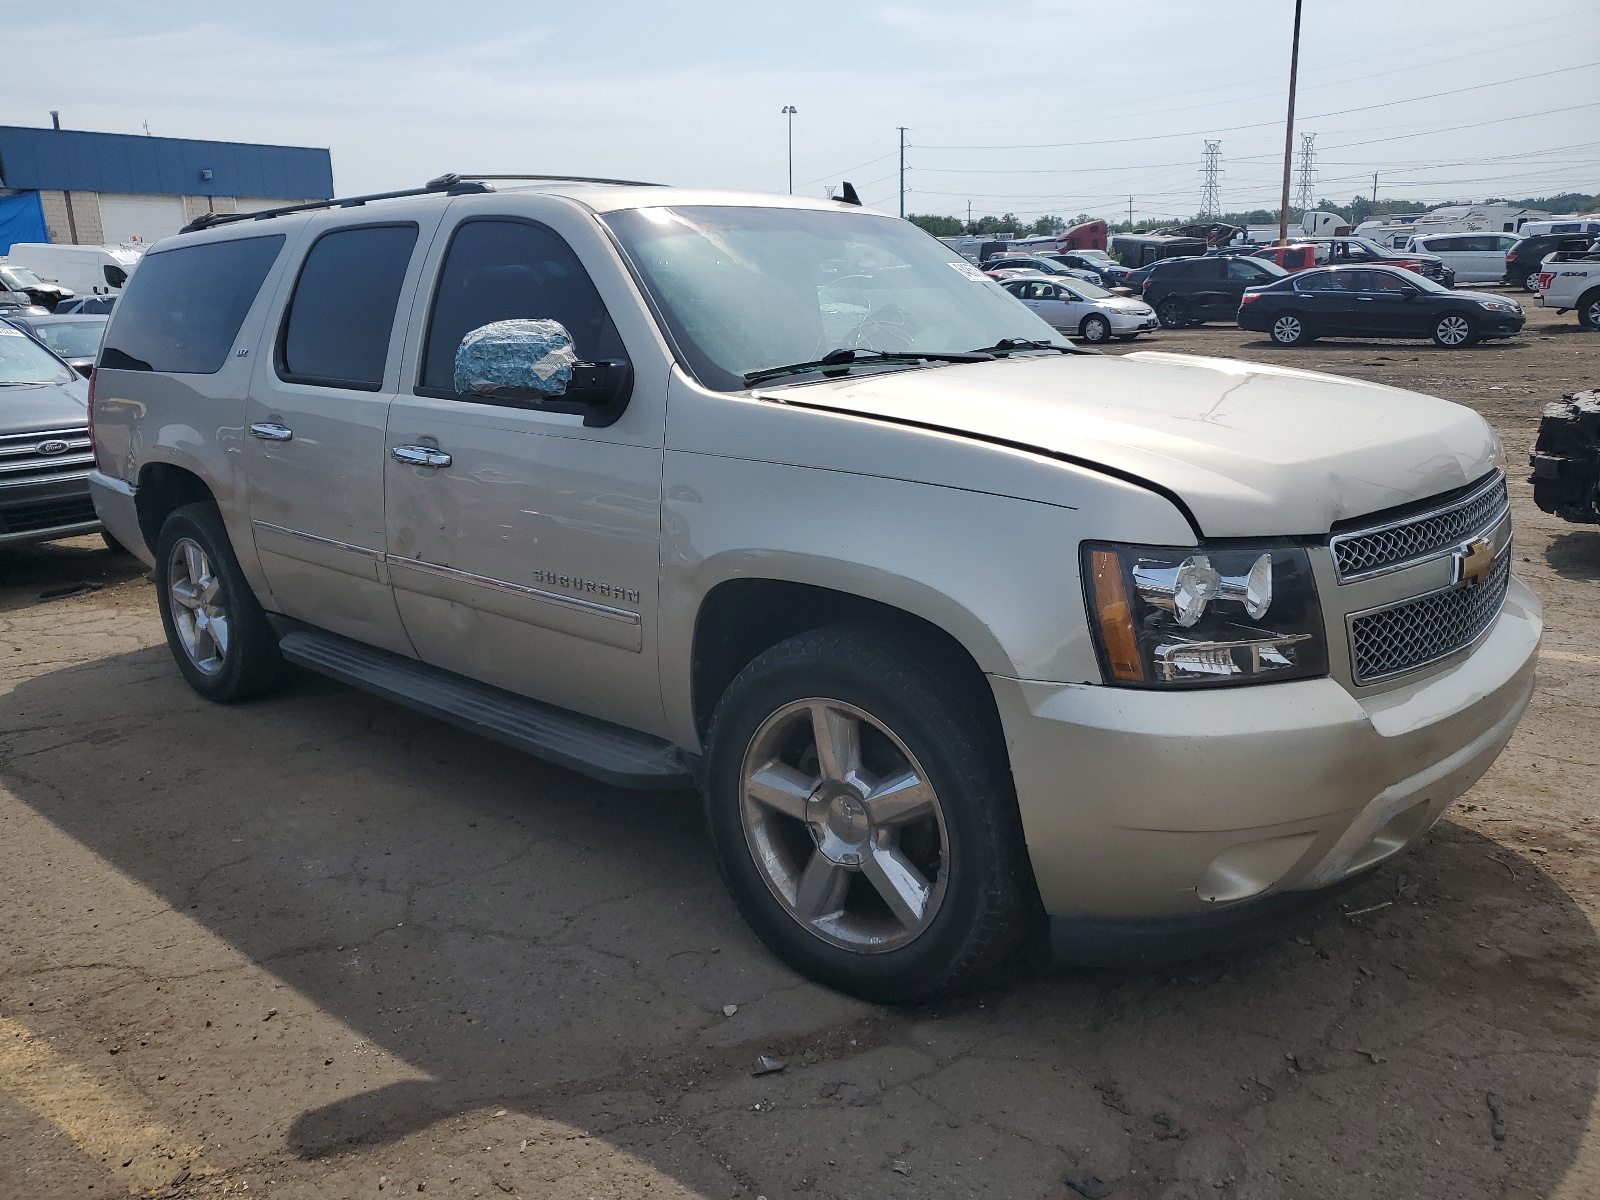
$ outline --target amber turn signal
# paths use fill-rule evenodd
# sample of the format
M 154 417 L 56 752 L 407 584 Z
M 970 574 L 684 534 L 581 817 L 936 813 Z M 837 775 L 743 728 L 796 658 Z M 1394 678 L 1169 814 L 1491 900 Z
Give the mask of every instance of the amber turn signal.
M 1135 628 L 1121 563 L 1113 550 L 1091 550 L 1091 577 L 1096 614 L 1111 673 L 1114 679 L 1125 682 L 1142 682 L 1145 678 L 1144 666 L 1137 649 Z

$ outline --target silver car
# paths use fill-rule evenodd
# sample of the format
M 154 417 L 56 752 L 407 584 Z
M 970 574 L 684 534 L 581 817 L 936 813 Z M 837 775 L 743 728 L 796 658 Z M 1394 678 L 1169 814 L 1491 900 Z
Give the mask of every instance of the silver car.
M 1158 328 L 1159 322 L 1153 309 L 1141 300 L 1117 296 L 1098 285 L 1074 279 L 1039 276 L 1020 276 L 1001 281 L 1003 287 L 1056 329 L 1075 335 L 1092 344 L 1103 343 L 1113 337 L 1129 340 Z

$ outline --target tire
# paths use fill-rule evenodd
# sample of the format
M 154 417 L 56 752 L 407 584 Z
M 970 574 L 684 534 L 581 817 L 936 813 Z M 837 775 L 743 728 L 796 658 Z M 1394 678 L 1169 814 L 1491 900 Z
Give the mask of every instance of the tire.
M 1588 293 L 1580 298 L 1576 307 L 1578 319 L 1581 326 L 1590 329 L 1600 329 L 1600 289 Z
M 1101 344 L 1109 340 L 1111 334 L 1110 323 L 1106 317 L 1095 314 L 1091 314 L 1083 319 L 1080 328 L 1080 334 L 1083 340 L 1091 344 Z
M 1157 317 L 1162 327 L 1170 330 L 1184 327 L 1189 321 L 1187 307 L 1183 301 L 1175 297 L 1169 297 L 1157 306 Z
M 1535 271 L 1524 274 L 1519 281 L 1519 285 L 1523 290 L 1531 293 L 1537 291 L 1538 272 Z
M 128 553 L 125 547 L 112 535 L 108 531 L 102 530 L 101 537 L 105 547 L 108 551 L 118 554 L 124 554 Z
M 162 620 L 170 651 L 191 688 L 207 699 L 223 704 L 255 698 L 276 688 L 289 679 L 293 668 L 278 654 L 277 639 L 238 564 L 219 513 L 211 503 L 194 503 L 178 508 L 167 517 L 157 538 L 155 580 Z
M 1303 317 L 1299 314 L 1290 312 L 1280 314 L 1273 319 L 1269 332 L 1274 343 L 1280 346 L 1298 346 L 1306 344 L 1312 340 L 1307 333 Z
M 1029 864 L 1003 742 L 992 712 L 952 681 L 959 676 L 931 655 L 866 626 L 837 625 L 796 635 L 764 652 L 742 670 L 716 706 L 708 739 L 705 813 L 724 879 L 746 921 L 777 956 L 811 979 L 876 1003 L 922 1001 L 996 982 L 1042 926 L 1042 911 Z M 855 729 L 857 771 L 825 768 L 814 731 Z M 870 784 L 908 772 L 923 795 L 920 807 L 895 809 Z
M 1447 312 L 1436 321 L 1431 337 L 1437 345 L 1449 349 L 1461 349 L 1472 345 L 1477 339 L 1476 325 L 1466 314 L 1459 312 Z

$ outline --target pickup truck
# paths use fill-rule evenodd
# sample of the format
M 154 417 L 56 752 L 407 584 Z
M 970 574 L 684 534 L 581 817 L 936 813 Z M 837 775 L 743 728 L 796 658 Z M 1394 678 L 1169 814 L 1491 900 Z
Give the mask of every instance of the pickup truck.
M 1559 314 L 1577 308 L 1579 323 L 1588 329 L 1600 329 L 1600 239 L 1583 251 L 1555 253 L 1543 260 L 1538 276 L 1536 302 L 1540 307 L 1555 308 Z

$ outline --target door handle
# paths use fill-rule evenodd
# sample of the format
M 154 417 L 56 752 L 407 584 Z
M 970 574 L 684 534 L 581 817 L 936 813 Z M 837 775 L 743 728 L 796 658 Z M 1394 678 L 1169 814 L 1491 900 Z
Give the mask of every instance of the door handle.
M 393 447 L 390 452 L 393 459 L 402 464 L 440 468 L 449 467 L 453 460 L 451 454 L 432 447 L 410 444 Z
M 258 439 L 269 441 L 284 442 L 292 440 L 293 436 L 292 430 L 281 424 L 273 422 L 251 424 L 250 429 L 251 434 Z

